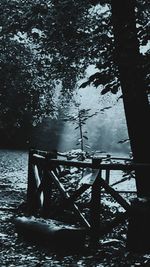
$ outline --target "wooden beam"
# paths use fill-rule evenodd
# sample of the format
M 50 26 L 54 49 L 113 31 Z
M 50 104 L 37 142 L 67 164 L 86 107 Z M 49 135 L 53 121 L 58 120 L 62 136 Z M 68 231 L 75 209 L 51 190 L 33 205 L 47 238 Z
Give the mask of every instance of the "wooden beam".
M 92 187 L 91 202 L 90 213 L 91 231 L 91 236 L 90 245 L 93 246 L 97 246 L 99 242 L 99 237 L 100 219 L 100 210 L 101 192 L 101 179 L 100 181 L 101 174 L 101 170 L 99 170 L 99 171 L 96 178 L 94 183 Z
M 49 159 L 49 165 L 51 169 L 51 166 L 57 166 L 61 165 L 66 166 L 79 167 L 85 168 L 98 169 L 100 168 L 104 170 L 145 170 L 150 171 L 150 164 L 145 163 L 139 163 L 135 164 L 131 163 L 130 164 L 112 163 L 94 163 L 93 165 L 92 161 L 85 162 L 81 161 L 64 160 L 56 159 Z M 32 160 L 33 163 L 36 164 L 41 164 L 45 161 L 45 157 L 35 154 L 34 153 Z
M 118 192 L 117 192 L 110 186 L 108 184 L 103 178 L 100 178 L 101 185 L 106 191 L 108 193 L 123 207 L 126 211 L 130 211 L 131 209 L 130 203 L 129 205 L 128 203 L 124 198 L 120 196 Z
M 52 171 L 48 174 L 50 174 L 50 176 L 57 187 L 62 195 L 66 200 L 69 200 L 70 196 L 69 195 L 66 191 L 63 186 L 59 181 L 59 180 L 56 175 L 55 175 L 53 171 Z M 79 210 L 78 206 L 74 203 L 72 203 L 72 206 L 75 212 L 79 218 L 81 222 L 82 222 L 85 227 L 90 228 L 90 224 L 89 223 L 81 213 Z
M 36 213 L 38 205 L 37 202 L 36 196 L 37 184 L 34 170 L 33 165 L 34 167 L 33 162 L 33 155 L 32 151 L 29 152 L 28 165 L 28 179 L 27 196 L 27 212 L 31 215 Z

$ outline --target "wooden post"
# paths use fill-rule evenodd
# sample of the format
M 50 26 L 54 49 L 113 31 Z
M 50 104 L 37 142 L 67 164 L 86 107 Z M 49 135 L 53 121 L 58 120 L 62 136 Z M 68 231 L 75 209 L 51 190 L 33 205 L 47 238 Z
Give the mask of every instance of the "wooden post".
M 37 189 L 36 181 L 33 168 L 33 155 L 34 151 L 32 150 L 29 151 L 28 164 L 28 180 L 27 197 L 27 212 L 31 215 L 35 214 L 37 210 L 38 205 L 36 197 L 36 193 Z
M 43 198 L 44 196 L 43 203 L 42 214 L 44 217 L 48 217 L 48 215 L 50 215 L 51 200 L 52 188 L 52 180 L 50 179 L 48 169 L 49 169 L 48 162 L 48 156 L 46 156 L 45 161 L 45 165 L 43 179 Z
M 108 168 L 106 171 L 106 181 L 109 185 L 110 177 L 110 170 Z
M 91 202 L 91 208 L 90 212 L 91 222 L 91 236 L 90 245 L 93 246 L 97 246 L 99 242 L 99 238 L 100 220 L 100 209 L 101 191 L 101 184 L 100 180 L 101 174 L 101 170 L 99 170 L 99 172 L 95 181 L 92 187 Z
M 49 171 L 51 167 L 50 165 L 49 167 L 49 159 L 52 158 L 57 158 L 57 155 L 53 153 L 48 153 L 45 158 L 45 163 L 43 179 L 43 197 L 44 197 L 43 201 L 43 205 L 42 214 L 44 217 L 48 217 L 50 214 L 51 201 L 52 187 L 52 180 L 50 174 L 49 176 Z

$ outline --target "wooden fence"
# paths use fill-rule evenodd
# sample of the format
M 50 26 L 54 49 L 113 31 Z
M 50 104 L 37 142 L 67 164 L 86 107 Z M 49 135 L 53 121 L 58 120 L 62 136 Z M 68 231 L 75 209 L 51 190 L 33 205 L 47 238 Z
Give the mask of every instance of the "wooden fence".
M 131 207 L 129 203 L 116 191 L 109 185 L 109 178 L 111 170 L 120 170 L 125 171 L 142 170 L 146 168 L 150 172 L 150 164 L 136 164 L 130 163 L 126 164 L 116 163 L 103 163 L 102 159 L 98 158 L 92 159 L 88 161 L 66 160 L 57 158 L 57 154 L 55 153 L 36 150 L 30 150 L 29 155 L 28 178 L 27 201 L 28 210 L 29 214 L 36 214 L 40 211 L 43 216 L 48 216 L 51 208 L 51 203 L 52 185 L 55 184 L 63 198 L 65 203 L 76 215 L 79 221 L 87 230 L 91 237 L 91 243 L 95 244 L 98 243 L 99 235 L 106 233 L 124 219 L 132 213 Z M 80 183 L 81 185 L 78 189 L 73 192 L 71 196 L 67 193 L 63 185 L 59 179 L 59 175 L 61 170 L 61 166 L 76 167 L 78 168 L 91 169 L 91 172 L 82 178 L 85 183 Z M 115 199 L 125 210 L 125 212 L 120 214 L 108 224 L 101 228 L 100 225 L 100 219 L 101 207 L 100 203 L 102 190 L 103 189 Z M 90 220 L 88 221 L 79 209 L 78 205 L 76 203 L 76 199 L 90 187 L 91 187 L 90 216 Z M 102 171 L 105 171 L 105 176 L 106 177 L 102 178 Z

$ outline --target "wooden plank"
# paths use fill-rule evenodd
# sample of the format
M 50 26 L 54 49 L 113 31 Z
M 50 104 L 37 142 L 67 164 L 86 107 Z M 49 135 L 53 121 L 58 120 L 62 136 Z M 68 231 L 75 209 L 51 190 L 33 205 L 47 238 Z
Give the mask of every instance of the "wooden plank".
M 36 196 L 37 185 L 34 171 L 33 164 L 33 156 L 32 151 L 29 152 L 28 165 L 28 179 L 27 196 L 27 212 L 31 215 L 36 213 L 38 206 L 37 200 L 35 196 Z
M 43 186 L 43 205 L 42 214 L 44 217 L 48 217 L 50 213 L 51 203 L 52 186 L 52 179 L 50 179 L 49 174 L 49 165 L 48 167 L 49 163 L 48 161 L 49 157 L 49 154 L 47 154 L 45 158 L 45 164 L 43 176 L 42 182 Z
M 106 173 L 105 179 L 108 184 L 109 184 L 110 180 L 110 170 L 108 169 L 107 168 Z
M 40 178 L 38 170 L 37 165 L 32 165 L 34 176 L 35 177 L 36 189 L 34 194 L 36 205 L 36 209 L 37 209 L 41 208 L 42 204 L 42 200 L 41 195 L 42 190 L 38 190 L 39 186 L 40 188 L 41 182 L 41 178 Z
M 93 185 L 97 176 L 99 172 L 99 170 L 97 169 L 90 169 L 90 172 L 83 176 L 83 178 L 79 181 L 79 185 L 85 184 L 91 186 Z
M 48 217 L 50 213 L 51 203 L 52 186 L 52 182 L 49 178 L 49 174 L 47 168 L 44 172 L 43 181 L 43 203 L 42 214 L 44 217 Z
M 108 184 L 103 178 L 100 178 L 100 181 L 102 186 L 106 191 L 108 193 L 123 207 L 126 211 L 130 211 L 131 209 L 130 203 L 129 205 L 128 203 L 124 198 L 120 196 L 118 192 L 117 192 L 110 186 Z
M 63 186 L 60 182 L 56 175 L 55 175 L 53 171 L 51 171 L 50 174 L 50 176 L 57 187 L 64 198 L 67 200 L 70 198 L 69 194 L 68 194 Z M 90 228 L 90 224 L 89 223 L 82 214 L 79 210 L 78 206 L 74 203 L 72 203 L 72 206 L 75 212 L 79 218 L 81 222 L 82 222 L 85 227 Z
M 100 168 L 104 170 L 142 170 L 147 169 L 145 170 L 150 171 L 150 164 L 145 164 L 141 163 L 135 164 L 131 163 L 131 164 L 111 163 L 94 163 L 94 166 L 92 162 L 92 161 L 85 162 L 81 161 L 74 161 L 55 159 L 49 159 L 49 166 L 51 167 L 52 165 L 55 166 L 63 165 L 64 166 L 80 167 L 85 168 L 98 169 Z M 35 154 L 33 156 L 33 162 L 36 164 L 42 164 L 42 163 L 45 159 L 45 157 Z
M 69 196 L 68 202 L 71 202 L 69 203 L 73 202 L 87 190 L 91 185 L 85 184 L 84 184 L 74 192 L 73 193 L 70 197 Z
M 135 164 L 131 163 L 131 164 L 111 163 L 110 164 L 104 163 L 99 164 L 99 163 L 96 164 L 95 162 L 93 165 L 92 161 L 87 162 L 79 161 L 71 161 L 55 159 L 50 159 L 49 162 L 50 163 L 54 166 L 62 165 L 69 166 L 77 167 L 88 168 L 97 169 L 101 168 L 103 170 L 142 170 L 146 169 L 150 171 L 150 164 L 146 164 L 141 163 Z
M 90 213 L 91 231 L 91 236 L 90 245 L 93 246 L 97 246 L 99 242 L 99 237 L 100 219 L 100 209 L 101 191 L 101 179 L 100 181 L 101 174 L 101 170 L 99 170 L 99 171 L 96 178 L 94 183 L 92 187 L 91 202 Z

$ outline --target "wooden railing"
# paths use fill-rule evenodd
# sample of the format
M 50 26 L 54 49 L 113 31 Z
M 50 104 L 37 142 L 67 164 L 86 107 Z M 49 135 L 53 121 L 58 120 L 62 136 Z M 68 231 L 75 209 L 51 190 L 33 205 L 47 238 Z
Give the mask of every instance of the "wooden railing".
M 116 191 L 109 185 L 109 177 L 111 170 L 120 170 L 125 171 L 142 170 L 146 169 L 150 172 L 150 164 L 135 164 L 131 163 L 127 164 L 117 163 L 103 163 L 102 158 L 91 159 L 87 161 L 67 160 L 57 158 L 56 153 L 50 153 L 42 151 L 34 150 L 30 150 L 29 155 L 28 179 L 27 202 L 28 210 L 29 214 L 35 214 L 40 211 L 43 216 L 48 216 L 51 208 L 51 202 L 52 184 L 54 183 L 56 187 L 57 187 L 63 198 L 68 205 L 74 212 L 77 216 L 80 222 L 87 230 L 87 232 L 90 232 L 91 238 L 91 242 L 96 243 L 98 242 L 100 232 L 105 233 L 113 227 L 128 215 L 132 213 L 130 204 Z M 74 192 L 71 196 L 67 193 L 62 183 L 61 184 L 59 178 L 60 170 L 60 166 L 64 166 L 82 168 L 86 169 L 87 168 L 91 168 L 91 173 L 88 174 L 87 177 L 83 177 L 84 183 L 76 190 Z M 101 206 L 100 204 L 102 188 L 108 193 L 127 211 L 116 218 L 104 229 L 100 229 L 100 220 Z M 88 221 L 79 209 L 75 201 L 78 197 L 90 187 L 91 187 L 90 221 Z M 105 178 L 102 178 L 102 171 L 106 172 Z

